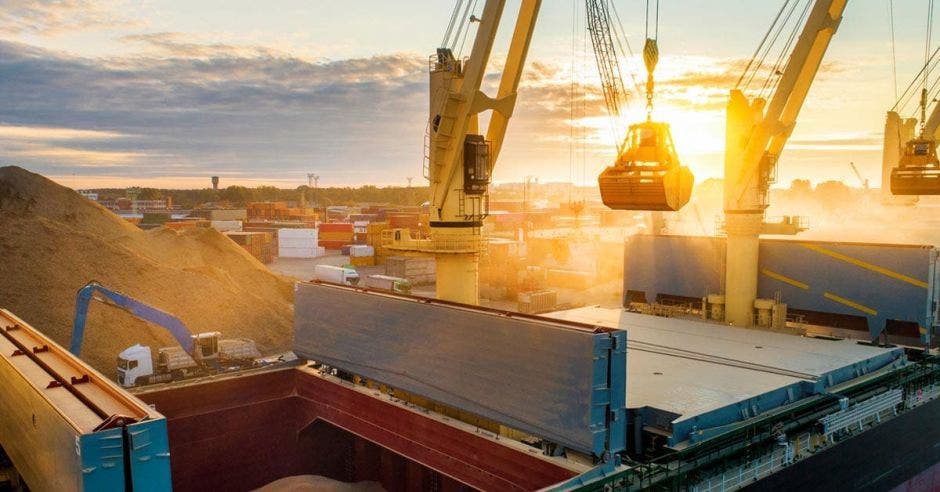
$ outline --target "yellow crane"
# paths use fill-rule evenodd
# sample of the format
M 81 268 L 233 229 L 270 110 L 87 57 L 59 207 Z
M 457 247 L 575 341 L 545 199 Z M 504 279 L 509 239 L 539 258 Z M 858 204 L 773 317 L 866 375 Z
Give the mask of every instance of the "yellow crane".
M 488 214 L 488 188 L 491 174 L 501 149 L 506 130 L 514 109 L 518 88 L 540 6 L 541 0 L 521 0 L 515 25 L 497 93 L 492 97 L 482 93 L 481 86 L 506 4 L 506 0 L 487 0 L 480 17 L 469 17 L 478 24 L 469 58 L 459 59 L 447 41 L 459 39 L 467 26 L 455 22 L 463 11 L 465 17 L 474 2 L 462 0 L 457 2 L 441 48 L 430 58 L 430 109 L 428 122 L 426 176 L 430 182 L 430 239 L 413 239 L 406 230 L 389 230 L 382 243 L 391 250 L 434 255 L 436 262 L 436 296 L 440 299 L 469 304 L 479 304 L 478 265 L 483 221 Z M 481 132 L 478 114 L 491 111 L 485 135 Z
M 724 195 L 725 229 L 727 236 L 725 291 L 725 321 L 740 326 L 752 326 L 757 295 L 759 235 L 763 232 L 778 229 L 781 224 L 765 223 L 765 210 L 769 206 L 768 193 L 779 157 L 794 127 L 798 115 L 832 38 L 840 24 L 847 0 L 815 0 L 784 68 L 778 72 L 777 85 L 769 102 L 763 97 L 747 98 L 742 90 L 736 88 L 731 91 L 727 109 Z M 787 220 L 784 225 L 794 225 L 793 234 L 800 229 L 799 225 Z

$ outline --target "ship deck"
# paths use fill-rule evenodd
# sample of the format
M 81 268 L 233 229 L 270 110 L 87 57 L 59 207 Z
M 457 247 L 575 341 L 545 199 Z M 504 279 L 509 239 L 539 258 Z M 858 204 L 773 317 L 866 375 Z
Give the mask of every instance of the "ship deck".
M 547 314 L 548 317 L 623 329 L 628 332 L 627 406 L 640 412 L 646 426 L 670 432 L 670 445 L 680 446 L 683 441 L 709 437 L 708 430 L 730 425 L 766 411 L 824 392 L 831 387 L 893 364 L 903 364 L 903 349 L 861 345 L 855 341 L 812 338 L 783 333 L 741 328 L 697 320 L 658 317 L 599 307 L 585 307 Z

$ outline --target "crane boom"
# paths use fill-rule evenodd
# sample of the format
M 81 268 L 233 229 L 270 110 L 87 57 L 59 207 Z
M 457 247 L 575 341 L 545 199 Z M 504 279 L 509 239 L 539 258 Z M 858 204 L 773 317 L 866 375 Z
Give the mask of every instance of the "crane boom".
M 937 130 L 940 129 L 940 104 L 935 104 L 931 113 L 925 122 L 924 131 L 924 138 L 937 140 Z
M 88 312 L 91 300 L 95 299 L 94 294 L 102 295 L 102 302 L 106 302 L 126 311 L 139 318 L 157 325 L 167 330 L 181 347 L 189 351 L 193 343 L 192 338 L 192 333 L 181 320 L 170 314 L 146 304 L 122 293 L 111 290 L 95 282 L 90 282 L 79 290 L 76 297 L 76 305 L 73 324 L 72 336 L 70 342 L 69 351 L 76 356 L 80 355 Z
M 777 160 L 793 130 L 797 118 L 832 38 L 840 24 L 847 0 L 816 0 L 783 71 L 778 85 L 769 104 L 762 98 L 748 99 L 740 89 L 731 90 L 727 111 L 724 204 L 727 238 L 726 293 L 726 320 L 737 325 L 750 326 L 753 322 L 754 303 L 757 291 L 758 249 L 759 236 L 764 225 L 764 212 L 768 205 L 769 186 L 776 167 Z
M 478 263 L 480 251 L 480 229 L 488 212 L 488 187 L 515 105 L 518 89 L 542 0 L 521 0 L 513 33 L 495 98 L 486 95 L 481 88 L 505 7 L 506 0 L 486 0 L 480 19 L 471 16 L 470 21 L 479 23 L 469 58 L 460 61 L 449 48 L 440 47 L 430 62 L 430 107 L 428 121 L 427 177 L 430 183 L 430 239 L 413 239 L 406 230 L 394 230 L 383 236 L 383 245 L 389 249 L 434 255 L 436 262 L 437 298 L 469 304 L 479 304 Z M 480 132 L 478 115 L 486 111 L 492 111 L 485 136 Z

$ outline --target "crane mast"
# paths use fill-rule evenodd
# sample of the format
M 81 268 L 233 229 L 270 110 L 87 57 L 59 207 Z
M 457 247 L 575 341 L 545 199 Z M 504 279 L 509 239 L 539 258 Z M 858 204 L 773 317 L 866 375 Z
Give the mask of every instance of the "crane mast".
M 439 48 L 430 61 L 430 106 L 428 126 L 428 158 L 426 174 L 430 182 L 430 239 L 412 239 L 405 230 L 396 230 L 383 242 L 389 249 L 434 255 L 436 261 L 437 295 L 439 299 L 470 304 L 479 304 L 478 262 L 481 245 L 480 230 L 488 213 L 488 187 L 515 104 L 518 88 L 540 6 L 542 0 L 522 0 L 496 95 L 492 98 L 480 90 L 505 6 L 506 0 L 486 0 L 480 19 L 470 19 L 479 23 L 469 58 L 460 61 L 449 48 Z M 485 111 L 492 111 L 485 136 L 480 132 L 478 115 Z
M 727 111 L 724 196 L 725 228 L 727 233 L 726 290 L 726 321 L 739 326 L 753 325 L 754 305 L 757 294 L 759 235 L 765 226 L 764 213 L 769 204 L 768 199 L 769 187 L 779 156 L 792 132 L 798 115 L 832 38 L 840 24 L 847 0 L 816 0 L 780 78 L 779 84 L 769 103 L 761 98 L 748 99 L 740 89 L 731 90 Z

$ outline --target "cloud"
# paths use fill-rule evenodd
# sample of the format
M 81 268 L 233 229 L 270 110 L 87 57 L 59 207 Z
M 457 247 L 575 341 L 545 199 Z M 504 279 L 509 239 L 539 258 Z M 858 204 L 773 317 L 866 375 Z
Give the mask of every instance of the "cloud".
M 0 139 L 37 140 L 43 141 L 66 140 L 103 140 L 126 137 L 127 135 L 117 132 L 90 130 L 85 130 L 69 128 L 38 127 L 34 126 L 13 126 L 0 124 Z
M 120 37 L 120 42 L 133 43 L 143 46 L 151 55 L 175 58 L 196 58 L 203 59 L 223 57 L 231 58 L 274 57 L 282 57 L 287 55 L 283 52 L 262 46 L 240 46 L 222 43 L 201 43 L 193 41 L 192 37 L 178 32 L 159 32 L 155 33 L 130 34 Z
M 31 34 L 46 36 L 54 36 L 71 31 L 79 31 L 106 28 L 125 28 L 139 27 L 143 22 L 128 19 L 117 13 L 121 7 L 107 2 L 87 0 L 0 0 L 0 34 L 12 35 Z
M 0 111 L 2 115 L 0 159 L 22 163 L 28 156 L 32 170 L 60 172 L 71 162 L 108 162 L 108 168 L 81 170 L 90 174 L 123 174 L 127 176 L 188 175 L 228 172 L 247 177 L 293 175 L 300 179 L 313 168 L 340 182 L 352 183 L 363 179 L 350 170 L 386 175 L 391 161 L 405 176 L 420 171 L 421 142 L 426 119 L 426 63 L 422 57 L 403 54 L 337 61 L 311 61 L 256 49 L 245 52 L 219 47 L 170 58 L 153 55 L 101 59 L 83 58 L 12 42 L 0 41 Z M 11 145 L 39 141 L 45 146 Z M 68 146 L 49 141 L 72 139 Z
M 306 59 L 263 46 L 205 43 L 182 33 L 164 32 L 124 36 L 120 39 L 141 49 L 133 55 L 101 58 L 82 57 L 10 41 L 0 41 L 0 163 L 18 163 L 43 173 L 65 177 L 74 172 L 99 179 L 121 176 L 144 180 L 222 175 L 235 183 L 267 178 L 280 183 L 304 183 L 306 172 L 318 172 L 324 184 L 395 183 L 421 172 L 428 103 L 427 58 L 420 54 L 402 53 L 343 60 Z M 534 60 L 527 66 L 496 178 L 506 180 L 531 172 L 535 164 L 545 176 L 563 177 L 571 173 L 573 155 L 599 169 L 611 160 L 617 131 L 611 131 L 604 99 L 594 70 L 572 74 L 570 64 L 554 60 Z M 677 145 L 685 152 L 710 152 L 715 142 L 723 142 L 722 113 L 741 60 L 694 57 L 665 58 L 657 77 L 656 115 L 671 121 Z M 644 118 L 642 94 L 635 94 L 626 121 Z M 486 75 L 486 92 L 494 94 L 500 73 Z
M 865 150 L 880 151 L 883 147 L 883 134 L 866 132 L 864 133 L 825 134 L 808 137 L 793 138 L 789 140 L 787 148 L 807 150 Z

